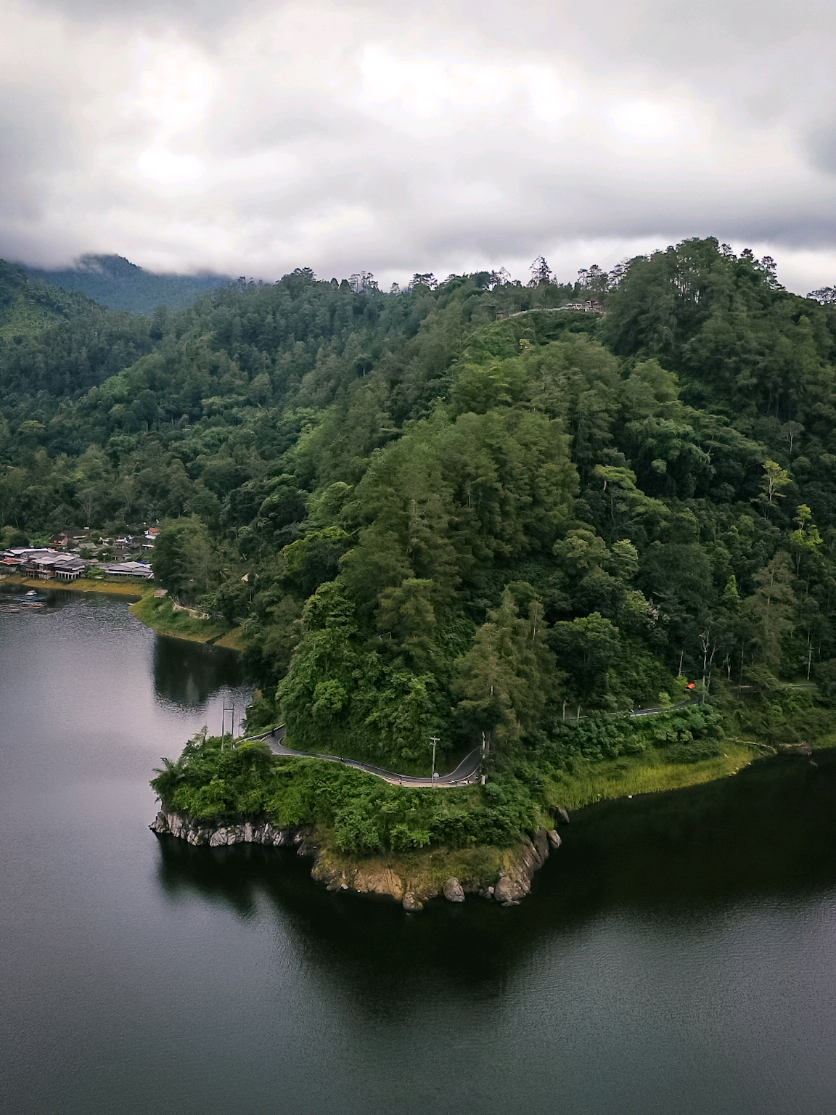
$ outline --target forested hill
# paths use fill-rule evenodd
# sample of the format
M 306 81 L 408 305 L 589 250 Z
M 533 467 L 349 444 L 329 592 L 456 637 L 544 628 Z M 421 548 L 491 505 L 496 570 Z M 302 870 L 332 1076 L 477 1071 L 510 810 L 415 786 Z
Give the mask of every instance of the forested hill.
M 430 734 L 449 747 L 490 735 L 497 750 L 523 749 L 556 730 L 564 708 L 619 709 L 677 698 L 687 675 L 715 697 L 742 683 L 769 690 L 777 678 L 831 677 L 835 655 L 836 513 L 835 309 L 785 292 L 775 281 L 771 261 L 736 255 L 710 240 L 689 241 L 606 274 L 591 268 L 584 289 L 559 287 L 546 278 L 525 287 L 486 273 L 435 282 L 422 276 L 401 296 L 353 290 L 300 269 L 273 286 L 237 286 L 205 295 L 186 311 L 158 314 L 135 343 L 148 350 L 87 391 L 30 390 L 22 378 L 4 381 L 0 513 L 5 532 L 44 537 L 84 511 L 108 534 L 159 519 L 164 525 L 153 557 L 157 579 L 176 594 L 245 622 L 250 658 L 265 693 L 256 715 L 284 717 L 296 742 L 403 765 L 425 754 Z M 595 296 L 604 314 L 556 308 Z
M 184 275 L 155 273 L 142 269 L 121 256 L 88 254 L 81 257 L 72 266 L 58 269 L 41 269 L 27 266 L 22 268 L 32 280 L 71 292 L 81 292 L 103 306 L 148 315 L 161 305 L 171 309 L 180 309 L 190 306 L 200 294 L 231 284 L 232 280 L 228 277 L 207 273 Z
M 44 418 L 54 416 L 62 398 L 78 394 L 128 366 L 153 347 L 154 336 L 161 336 L 158 326 L 142 317 L 106 309 L 80 293 L 73 293 L 35 281 L 20 269 L 0 260 L 0 405 L 5 415 L 28 414 L 27 408 L 35 396 L 38 400 L 32 420 L 42 424 Z
M 71 293 L 31 280 L 23 270 L 0 260 L 0 338 L 9 339 L 40 331 L 57 322 L 88 314 L 93 308 L 92 303 L 84 295 Z

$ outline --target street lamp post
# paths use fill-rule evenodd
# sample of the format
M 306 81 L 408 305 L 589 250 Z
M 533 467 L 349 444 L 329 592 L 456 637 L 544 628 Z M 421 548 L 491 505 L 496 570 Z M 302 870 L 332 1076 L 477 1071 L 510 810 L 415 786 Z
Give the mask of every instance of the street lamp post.
M 439 737 L 430 737 L 432 744 L 432 778 L 435 779 L 435 766 L 436 750 L 436 746 L 439 741 Z

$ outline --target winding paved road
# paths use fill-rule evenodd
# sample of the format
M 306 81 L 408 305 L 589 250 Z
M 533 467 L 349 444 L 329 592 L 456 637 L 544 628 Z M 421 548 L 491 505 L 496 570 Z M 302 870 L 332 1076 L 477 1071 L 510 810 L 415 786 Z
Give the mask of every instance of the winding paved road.
M 448 774 L 439 774 L 434 778 L 404 775 L 391 772 L 377 766 L 360 762 L 352 759 L 321 753 L 311 753 L 290 749 L 284 745 L 286 734 L 284 726 L 280 726 L 266 735 L 258 737 L 268 744 L 274 754 L 286 757 L 311 757 L 340 764 L 367 772 L 382 779 L 391 784 L 413 787 L 442 788 L 460 787 L 472 784 L 479 779 L 482 754 L 479 746 L 465 757 L 455 770 Z
M 367 772 L 393 785 L 430 788 L 445 788 L 466 786 L 478 781 L 481 772 L 482 754 L 481 747 L 477 747 L 465 757 L 455 770 L 447 774 L 438 774 L 434 778 L 397 774 L 376 766 L 352 759 L 321 753 L 312 753 L 290 749 L 285 746 L 286 731 L 283 725 L 262 736 L 247 737 L 265 741 L 275 755 L 287 757 L 310 757 L 336 763 Z M 630 717 L 642 717 L 668 713 L 698 702 L 697 697 L 674 705 L 644 709 L 631 710 Z M 817 689 L 816 683 L 785 684 L 782 688 Z

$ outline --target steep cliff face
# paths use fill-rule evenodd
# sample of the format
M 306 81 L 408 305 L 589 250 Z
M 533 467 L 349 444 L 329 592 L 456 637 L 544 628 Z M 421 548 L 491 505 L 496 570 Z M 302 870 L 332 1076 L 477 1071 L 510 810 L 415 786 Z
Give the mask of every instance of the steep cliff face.
M 501 873 L 494 890 L 494 899 L 504 905 L 514 905 L 529 893 L 535 873 L 545 863 L 550 851 L 550 833 L 541 830 L 531 839 L 517 845 L 514 850 L 515 854 L 507 870 Z
M 193 845 L 227 846 L 239 843 L 254 843 L 278 847 L 300 845 L 304 840 L 305 830 L 298 827 L 279 828 L 264 820 L 249 820 L 235 824 L 194 819 L 187 815 L 171 811 L 161 810 L 149 828 L 159 835 L 171 835 L 184 840 Z
M 420 910 L 428 899 L 442 895 L 450 902 L 462 902 L 468 894 L 494 900 L 505 906 L 515 905 L 529 893 L 535 873 L 545 862 L 551 850 L 560 846 L 560 838 L 555 830 L 540 832 L 509 849 L 497 851 L 497 860 L 492 868 L 483 867 L 463 877 L 446 875 L 437 865 L 431 872 L 416 870 L 415 864 L 392 858 L 357 859 L 329 850 L 325 855 L 312 827 L 280 828 L 261 818 L 232 823 L 199 820 L 163 808 L 149 827 L 158 835 L 171 835 L 195 845 L 222 847 L 242 843 L 251 843 L 277 847 L 296 847 L 298 854 L 314 858 L 312 877 L 334 892 L 338 890 L 392 897 L 410 911 Z

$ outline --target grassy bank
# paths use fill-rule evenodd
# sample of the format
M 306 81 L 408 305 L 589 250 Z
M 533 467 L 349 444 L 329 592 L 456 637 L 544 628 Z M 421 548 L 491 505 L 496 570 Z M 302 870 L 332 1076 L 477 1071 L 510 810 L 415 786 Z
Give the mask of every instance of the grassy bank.
M 242 629 L 221 619 L 200 619 L 187 610 L 176 610 L 170 598 L 155 599 L 153 588 L 149 588 L 146 582 L 132 582 L 85 578 L 79 578 L 72 582 L 45 581 L 10 575 L 0 575 L 0 583 L 15 586 L 25 590 L 34 589 L 41 592 L 60 591 L 88 594 L 100 594 L 132 598 L 131 610 L 142 623 L 162 634 L 202 643 L 211 643 L 216 646 L 241 652 L 244 648 Z
M 233 627 L 228 633 L 215 640 L 213 645 L 215 646 L 242 652 L 245 648 L 243 631 L 241 627 Z
M 95 593 L 120 596 L 140 597 L 145 589 L 145 582 L 132 582 L 85 578 L 79 578 L 72 582 L 45 581 L 10 575 L 0 577 L 0 582 L 28 589 L 35 589 L 43 592 L 56 590 L 83 593 Z
M 573 772 L 561 771 L 551 776 L 548 796 L 569 809 L 576 809 L 600 800 L 680 789 L 731 776 L 756 758 L 764 756 L 764 749 L 752 744 L 724 740 L 722 754 L 694 763 L 667 761 L 664 751 L 635 756 L 576 764 Z
M 177 608 L 169 597 L 155 598 L 153 589 L 147 589 L 139 600 L 130 606 L 135 616 L 144 624 L 161 634 L 201 643 L 208 643 L 236 650 L 242 649 L 240 629 L 222 619 L 204 618 L 188 610 Z
M 392 850 L 369 853 L 348 852 L 341 846 L 339 834 L 332 825 L 318 824 L 317 837 L 321 850 L 312 877 L 326 883 L 344 878 L 354 889 L 385 892 L 388 885 L 397 899 L 406 891 L 423 900 L 439 893 L 449 878 L 458 878 L 467 890 L 495 886 L 501 874 L 511 873 L 519 859 L 520 846 L 482 844 L 468 847 L 431 846 L 400 851 Z M 773 752 L 772 748 L 741 740 L 722 739 L 723 754 L 695 763 L 669 762 L 661 752 L 612 760 L 592 761 L 571 773 L 564 771 L 552 774 L 545 798 L 540 800 L 539 824 L 543 829 L 554 824 L 551 807 L 543 808 L 544 799 L 573 811 L 599 801 L 688 788 L 729 777 Z M 817 742 L 817 748 L 836 747 L 836 734 Z
M 661 750 L 607 760 L 576 760 L 564 770 L 543 754 L 535 765 L 510 765 L 491 774 L 487 785 L 447 790 L 393 787 L 371 775 L 318 760 L 277 758 L 262 744 L 253 741 L 233 748 L 230 740 L 196 738 L 176 763 L 168 762 L 152 784 L 166 807 L 201 820 L 229 821 L 247 816 L 267 816 L 276 826 L 314 825 L 320 851 L 313 877 L 332 886 L 344 881 L 353 889 L 400 896 L 407 891 L 422 899 L 437 894 L 452 876 L 472 890 L 495 885 L 501 874 L 513 870 L 525 835 L 554 825 L 554 809 L 559 805 L 573 810 L 599 800 L 687 787 L 735 774 L 764 751 L 756 746 L 722 739 L 722 753 L 696 762 L 670 761 Z

